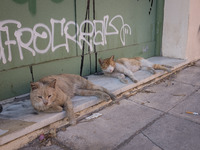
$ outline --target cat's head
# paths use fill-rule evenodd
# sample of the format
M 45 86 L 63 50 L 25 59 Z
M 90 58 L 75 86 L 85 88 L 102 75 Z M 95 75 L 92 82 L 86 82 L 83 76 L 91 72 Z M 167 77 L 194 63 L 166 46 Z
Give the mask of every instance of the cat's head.
M 51 80 L 53 81 L 45 82 L 46 83 L 38 82 L 32 82 L 31 84 L 31 88 L 30 97 L 32 104 L 34 107 L 35 108 L 39 110 L 43 110 L 47 109 L 52 105 L 56 98 L 56 88 L 55 90 L 56 79 Z
M 99 59 L 99 63 L 101 68 L 103 72 L 110 73 L 112 73 L 113 72 L 115 67 L 114 56 L 110 56 L 112 57 L 104 59 Z

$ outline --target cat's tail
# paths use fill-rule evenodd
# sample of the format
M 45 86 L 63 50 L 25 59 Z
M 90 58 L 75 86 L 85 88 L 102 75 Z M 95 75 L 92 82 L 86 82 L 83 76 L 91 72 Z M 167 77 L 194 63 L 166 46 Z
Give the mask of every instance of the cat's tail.
M 154 64 L 153 67 L 155 70 L 163 70 L 169 72 L 173 71 L 169 68 L 173 68 L 170 66 L 157 64 Z
M 111 98 L 113 100 L 117 99 L 116 98 L 116 96 L 105 88 L 102 87 L 103 91 L 108 94 Z
M 105 88 L 101 86 L 96 85 L 87 80 L 87 85 L 86 89 L 95 90 L 97 90 L 105 93 L 109 95 L 112 100 L 115 100 L 116 98 L 116 96 L 111 92 Z

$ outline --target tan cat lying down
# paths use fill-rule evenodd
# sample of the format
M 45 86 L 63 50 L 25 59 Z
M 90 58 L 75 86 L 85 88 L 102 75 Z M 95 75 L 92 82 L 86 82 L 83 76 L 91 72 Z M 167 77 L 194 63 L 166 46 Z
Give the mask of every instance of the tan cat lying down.
M 73 106 L 71 100 L 71 99 L 74 95 L 91 96 L 96 96 L 100 98 L 108 101 L 110 98 L 114 100 L 115 96 L 105 88 L 92 84 L 91 82 L 81 77 L 81 76 L 69 74 L 63 74 L 59 75 L 54 75 L 45 77 L 36 82 L 31 83 L 31 86 L 30 99 L 33 106 L 36 110 L 46 112 L 59 112 L 63 111 L 63 106 L 67 112 L 67 115 L 71 124 L 76 124 L 75 116 L 73 110 Z
M 141 57 L 129 58 L 121 58 L 114 61 L 114 56 L 110 56 L 112 57 L 104 59 L 99 59 L 99 63 L 102 70 L 106 76 L 109 76 L 117 78 L 122 82 L 124 83 L 128 83 L 129 82 L 125 79 L 125 75 L 129 77 L 133 82 L 137 82 L 133 74 L 135 72 L 142 68 L 146 68 L 149 71 L 154 74 L 156 73 L 155 70 L 163 70 L 169 72 L 171 72 L 172 71 L 168 68 L 171 68 L 171 66 L 157 64 L 153 64 L 153 63 Z

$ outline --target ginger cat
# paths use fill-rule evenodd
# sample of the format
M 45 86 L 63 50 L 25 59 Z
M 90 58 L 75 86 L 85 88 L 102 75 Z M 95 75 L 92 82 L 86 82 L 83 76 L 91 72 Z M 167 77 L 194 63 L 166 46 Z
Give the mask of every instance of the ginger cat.
M 172 71 L 168 68 L 172 68 L 170 66 L 155 64 L 141 57 L 129 58 L 121 58 L 114 61 L 114 56 L 110 56 L 112 57 L 104 59 L 99 59 L 99 63 L 102 70 L 106 76 L 109 76 L 117 78 L 122 82 L 124 83 L 128 83 L 128 82 L 125 78 L 125 76 L 128 76 L 132 81 L 136 83 L 137 81 L 134 76 L 133 73 L 141 69 L 141 68 L 145 68 L 152 73 L 154 74 L 157 72 L 154 70 L 163 70 L 169 72 L 171 72 Z
M 69 119 L 70 124 L 76 124 L 76 121 L 75 116 L 73 110 L 73 105 L 71 101 L 71 99 L 74 95 L 89 96 L 96 96 L 107 101 L 111 99 L 114 100 L 115 96 L 105 88 L 92 84 L 91 82 L 81 77 L 81 76 L 69 74 L 62 74 L 60 75 L 54 75 L 45 77 L 36 82 L 31 83 L 31 87 L 30 98 L 32 105 L 36 110 L 46 112 L 59 112 L 63 111 L 63 107 L 67 112 L 67 116 Z

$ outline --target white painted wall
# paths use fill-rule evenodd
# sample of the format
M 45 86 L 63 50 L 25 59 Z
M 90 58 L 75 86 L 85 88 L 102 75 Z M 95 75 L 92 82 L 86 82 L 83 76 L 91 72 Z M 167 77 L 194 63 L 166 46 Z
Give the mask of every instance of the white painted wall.
M 189 61 L 199 60 L 200 58 L 200 0 L 165 0 L 163 30 L 162 48 L 162 52 L 163 56 L 177 58 L 186 59 Z
M 186 59 L 186 49 L 187 41 L 188 31 L 189 3 L 191 1 L 187 0 L 165 0 L 164 13 L 163 31 L 162 48 L 162 55 L 168 57 L 179 58 Z
M 186 54 L 186 58 L 189 60 L 196 60 L 200 59 L 200 0 L 190 0 L 189 15 L 189 19 L 188 36 L 187 45 Z

